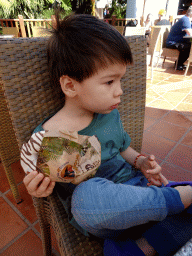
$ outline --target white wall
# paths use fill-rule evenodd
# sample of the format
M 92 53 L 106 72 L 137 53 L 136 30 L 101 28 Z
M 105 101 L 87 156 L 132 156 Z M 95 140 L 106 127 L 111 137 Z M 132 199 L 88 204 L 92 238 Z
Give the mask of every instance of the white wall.
M 167 10 L 167 14 L 170 15 L 177 16 L 178 8 L 179 4 L 179 0 L 169 0 L 169 4 Z
M 165 9 L 166 7 L 167 0 L 146 0 L 145 9 L 144 18 L 145 20 L 148 13 L 152 13 L 153 14 L 153 18 L 156 19 L 158 18 L 158 13 L 160 9 Z M 168 18 L 170 14 L 171 15 L 176 16 L 177 14 L 178 7 L 179 3 L 179 0 L 169 0 L 169 2 L 167 8 L 167 16 Z M 140 2 L 142 0 L 137 0 L 137 2 Z
M 146 0 L 145 4 L 144 19 L 145 20 L 148 13 L 152 13 L 154 19 L 157 19 L 158 17 L 158 13 L 160 9 L 165 9 L 166 7 L 167 0 Z M 127 5 L 126 18 L 138 18 L 138 19 L 142 16 L 144 0 L 127 0 Z M 169 4 L 167 10 L 167 18 L 170 15 L 176 16 L 179 2 L 179 0 L 169 0 Z
M 152 13 L 154 19 L 157 19 L 158 17 L 158 13 L 160 9 L 165 9 L 167 0 L 146 0 L 145 9 L 144 16 L 144 20 L 145 20 L 147 15 L 149 14 L 147 13 Z M 136 1 L 140 1 L 142 0 L 138 0 Z
M 108 4 L 110 6 L 112 2 L 112 0 L 97 0 L 96 3 L 96 7 L 99 8 L 105 8 L 106 4 Z
M 135 1 L 137 0 L 127 0 L 126 16 L 126 18 L 136 18 L 137 14 L 137 3 L 138 5 L 137 1 L 142 1 L 140 0 Z

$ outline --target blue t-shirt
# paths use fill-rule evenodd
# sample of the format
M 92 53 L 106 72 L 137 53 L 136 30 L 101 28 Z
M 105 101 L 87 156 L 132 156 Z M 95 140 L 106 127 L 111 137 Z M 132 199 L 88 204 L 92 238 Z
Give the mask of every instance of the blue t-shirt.
M 190 39 L 183 38 L 185 35 L 186 37 L 186 32 L 183 30 L 187 29 L 191 29 L 191 23 L 189 18 L 185 15 L 178 21 L 173 25 L 168 36 L 166 43 L 167 46 L 172 45 L 176 43 L 190 43 Z
M 96 135 L 99 140 L 101 144 L 101 164 L 95 176 L 96 177 L 100 177 L 109 179 L 116 183 L 121 183 L 133 178 L 134 174 L 132 171 L 131 165 L 126 162 L 124 158 L 119 153 L 127 149 L 130 144 L 131 139 L 123 127 L 118 110 L 114 109 L 110 114 L 94 114 L 94 118 L 89 126 L 78 132 L 78 134 L 83 135 L 87 135 L 89 136 Z M 42 125 L 46 122 L 49 118 L 41 123 L 35 130 L 34 132 L 42 131 L 43 129 Z
M 166 19 L 163 19 L 159 21 L 154 25 L 156 26 L 169 25 L 171 25 L 170 21 Z
M 126 150 L 130 144 L 131 139 L 123 127 L 118 110 L 114 109 L 110 114 L 94 114 L 94 118 L 89 126 L 78 132 L 78 134 L 91 136 L 96 135 L 99 140 L 101 144 L 101 164 L 96 173 L 95 177 L 100 177 L 105 178 L 112 181 L 116 183 L 122 183 L 127 181 L 135 176 L 136 172 L 132 167 L 119 153 Z M 88 235 L 87 231 L 80 227 L 77 223 L 73 217 L 71 213 L 71 196 L 76 186 L 71 183 L 61 183 L 57 182 L 55 188 L 66 211 L 68 215 L 68 219 L 71 224 L 85 235 Z M 50 117 L 42 122 L 34 131 L 35 132 L 43 131 L 44 130 L 42 126 Z

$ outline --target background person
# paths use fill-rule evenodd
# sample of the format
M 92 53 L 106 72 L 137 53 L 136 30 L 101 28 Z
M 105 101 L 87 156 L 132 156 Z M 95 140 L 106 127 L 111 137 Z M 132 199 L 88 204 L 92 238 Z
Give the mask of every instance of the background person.
M 166 11 L 163 9 L 161 9 L 158 14 L 159 17 L 156 21 L 155 19 L 154 25 L 156 26 L 167 25 L 171 25 L 170 21 L 166 19 Z
M 145 34 L 147 41 L 147 46 L 149 46 L 150 42 L 151 28 L 154 24 L 153 19 L 153 17 L 151 13 L 150 12 L 147 16 L 146 21 L 144 23 L 145 29 L 146 27 Z
M 181 71 L 185 68 L 184 63 L 188 58 L 189 56 L 191 45 L 190 39 L 188 38 L 184 38 L 184 36 L 189 35 L 190 37 L 191 33 L 191 26 L 192 10 L 192 6 L 190 6 L 187 11 L 185 15 L 174 24 L 171 29 L 167 39 L 166 42 L 166 46 L 167 48 L 178 49 L 180 53 L 179 56 L 178 61 L 177 70 L 181 70 Z
M 109 18 L 110 18 L 110 14 L 108 5 L 106 5 L 103 13 L 105 19 L 106 17 L 106 19 Z

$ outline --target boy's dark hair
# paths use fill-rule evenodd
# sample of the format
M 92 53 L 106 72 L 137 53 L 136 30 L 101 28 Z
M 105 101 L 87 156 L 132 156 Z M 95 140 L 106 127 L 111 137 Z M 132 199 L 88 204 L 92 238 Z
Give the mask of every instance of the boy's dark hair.
M 93 16 L 84 14 L 78 15 L 70 15 L 66 17 L 60 22 L 57 14 L 56 19 L 56 28 L 53 29 L 53 33 L 48 42 L 48 61 L 51 78 L 54 83 L 58 84 L 59 80 L 62 75 L 67 75 L 79 82 L 81 82 L 85 79 L 90 77 L 97 72 L 98 68 L 105 67 L 112 63 L 121 63 L 126 65 L 133 62 L 130 48 L 125 38 L 114 28 L 110 25 L 100 20 Z

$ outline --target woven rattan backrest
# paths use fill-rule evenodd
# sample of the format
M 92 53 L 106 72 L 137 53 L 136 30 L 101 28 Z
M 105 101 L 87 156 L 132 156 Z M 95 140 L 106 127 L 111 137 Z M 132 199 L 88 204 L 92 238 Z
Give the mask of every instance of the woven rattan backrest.
M 151 29 L 151 37 L 148 53 L 151 55 L 153 55 L 155 51 L 160 51 L 161 46 L 160 45 L 160 39 L 159 41 L 160 37 L 161 27 L 159 26 L 153 26 Z
M 130 46 L 133 56 L 134 64 L 127 67 L 126 73 L 122 79 L 122 83 L 123 94 L 121 98 L 121 103 L 118 109 L 119 110 L 124 127 L 130 136 L 132 140 L 131 145 L 133 148 L 139 152 L 141 151 L 142 143 L 145 109 L 146 85 L 146 39 L 142 36 L 131 36 L 126 38 Z
M 3 145 L 8 148 L 16 143 L 15 134 L 20 148 L 23 143 L 29 139 L 34 128 L 46 118 L 55 112 L 63 106 L 63 100 L 60 88 L 54 88 L 50 83 L 47 66 L 46 53 L 46 48 L 47 38 L 14 38 L 6 40 L 0 40 L 0 88 L 2 100 L 5 96 L 9 111 L 9 118 L 12 122 L 12 128 L 10 124 L 2 130 L 0 137 L 7 138 L 6 133 L 7 129 L 10 130 L 9 135 L 14 138 L 9 144 Z M 127 71 L 123 79 L 122 84 L 124 95 L 122 98 L 122 103 L 119 108 L 125 128 L 133 139 L 132 145 L 135 149 L 140 150 L 142 141 L 143 125 L 144 118 L 145 100 L 146 68 L 146 63 L 145 38 L 136 36 L 127 38 L 133 51 L 134 65 L 127 68 Z M 1 116 L 1 122 L 3 122 L 3 117 Z
M 162 40 L 161 38 L 162 42 L 162 46 L 163 48 L 166 47 L 166 41 L 168 36 L 170 32 L 171 26 L 162 26 L 161 29 L 161 34 Z

